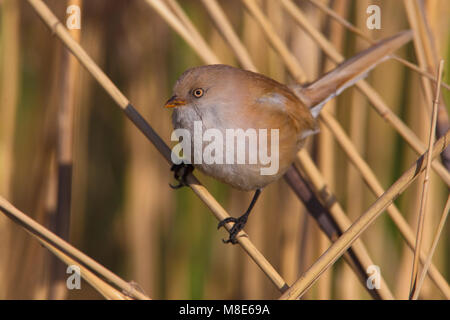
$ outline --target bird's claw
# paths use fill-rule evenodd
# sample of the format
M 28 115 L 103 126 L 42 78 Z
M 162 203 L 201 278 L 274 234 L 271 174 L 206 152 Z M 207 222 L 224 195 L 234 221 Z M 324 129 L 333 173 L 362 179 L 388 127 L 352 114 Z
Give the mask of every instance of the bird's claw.
M 236 238 L 237 234 L 243 229 L 247 221 L 247 215 L 244 215 L 238 218 L 230 217 L 229 217 L 219 222 L 218 227 L 218 229 L 224 226 L 225 226 L 225 224 L 230 222 L 234 222 L 233 226 L 229 231 L 230 236 L 227 240 L 223 239 L 221 240 L 225 243 L 230 243 L 235 244 L 239 241 Z
M 178 189 L 188 185 L 186 181 L 186 177 L 194 170 L 194 167 L 190 164 L 183 163 L 179 164 L 173 164 L 170 170 L 174 172 L 174 177 L 179 183 L 178 185 L 174 185 L 170 184 L 168 185 L 173 189 Z

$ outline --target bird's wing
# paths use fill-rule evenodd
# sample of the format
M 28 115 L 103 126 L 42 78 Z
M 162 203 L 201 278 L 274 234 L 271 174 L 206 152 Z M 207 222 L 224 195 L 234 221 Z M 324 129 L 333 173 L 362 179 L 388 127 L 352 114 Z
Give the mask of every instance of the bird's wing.
M 307 136 L 312 135 L 318 132 L 318 128 L 316 120 L 313 117 L 309 109 L 286 87 L 281 85 L 270 88 L 265 94 L 258 97 L 256 104 L 261 108 L 270 111 L 271 117 L 284 118 L 284 121 L 277 121 L 277 123 L 284 123 L 287 125 L 294 125 L 296 137 L 300 140 L 304 140 Z

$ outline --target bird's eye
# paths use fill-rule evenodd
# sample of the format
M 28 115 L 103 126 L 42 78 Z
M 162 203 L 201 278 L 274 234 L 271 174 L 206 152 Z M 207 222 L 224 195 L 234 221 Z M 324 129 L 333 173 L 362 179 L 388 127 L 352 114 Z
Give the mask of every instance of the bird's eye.
M 204 92 L 204 90 L 200 88 L 198 88 L 194 90 L 193 91 L 192 93 L 194 97 L 199 98 L 203 96 Z

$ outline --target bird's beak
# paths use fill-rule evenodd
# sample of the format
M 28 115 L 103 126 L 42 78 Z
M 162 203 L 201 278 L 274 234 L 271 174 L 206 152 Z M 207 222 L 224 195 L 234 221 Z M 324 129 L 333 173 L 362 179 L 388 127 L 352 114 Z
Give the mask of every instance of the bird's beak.
M 181 99 L 174 95 L 167 101 L 164 107 L 167 108 L 172 108 L 182 106 L 186 104 L 186 101 L 183 99 Z

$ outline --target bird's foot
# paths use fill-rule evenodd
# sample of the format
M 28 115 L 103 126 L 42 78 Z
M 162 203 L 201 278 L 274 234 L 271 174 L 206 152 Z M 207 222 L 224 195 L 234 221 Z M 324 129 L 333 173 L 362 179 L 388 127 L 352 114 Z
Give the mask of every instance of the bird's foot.
M 186 177 L 194 170 L 194 168 L 191 164 L 182 163 L 178 164 L 173 164 L 170 170 L 174 172 L 174 177 L 179 183 L 178 185 L 174 185 L 170 184 L 168 185 L 173 189 L 178 189 L 180 188 L 188 185 L 186 181 Z
M 245 214 L 238 218 L 230 217 L 229 217 L 219 222 L 218 227 L 218 229 L 225 226 L 225 224 L 230 222 L 234 222 L 234 223 L 233 227 L 228 231 L 230 235 L 228 240 L 223 239 L 221 240 L 225 243 L 230 243 L 235 244 L 239 241 L 236 238 L 237 234 L 243 229 L 247 221 L 248 215 L 249 214 Z

